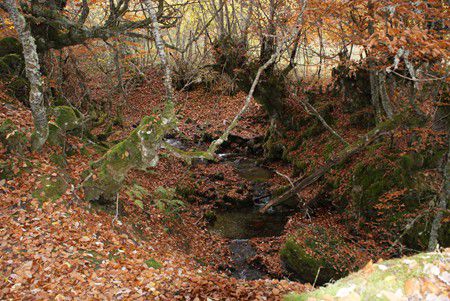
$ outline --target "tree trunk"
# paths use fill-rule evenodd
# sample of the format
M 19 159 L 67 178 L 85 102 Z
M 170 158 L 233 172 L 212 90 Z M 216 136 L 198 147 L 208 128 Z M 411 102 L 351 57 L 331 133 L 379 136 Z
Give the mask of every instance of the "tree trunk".
M 448 202 L 450 195 L 450 181 L 449 177 L 450 171 L 450 137 L 448 139 L 449 148 L 442 164 L 443 186 L 439 195 L 439 199 L 436 208 L 437 211 L 432 223 L 432 228 L 431 226 L 428 248 L 429 251 L 434 251 L 438 245 L 438 241 L 439 231 L 443 217 L 444 212 L 447 208 Z
M 164 84 L 166 91 L 167 102 L 171 104 L 175 101 L 174 96 L 174 88 L 173 90 L 171 71 L 167 58 L 165 50 L 165 46 L 160 33 L 160 28 L 157 17 L 156 11 L 151 0 L 145 0 L 146 7 L 150 17 L 152 26 L 152 29 L 159 58 L 164 69 L 165 76 L 164 77 Z
M 237 115 L 236 115 L 231 123 L 221 136 L 216 140 L 212 142 L 208 149 L 208 153 L 212 156 L 225 141 L 227 141 L 228 137 L 232 130 L 236 127 L 238 122 L 242 116 L 247 110 L 250 105 L 253 95 L 258 84 L 261 76 L 263 72 L 273 64 L 280 54 L 281 49 L 277 48 L 276 50 L 269 59 L 264 65 L 260 66 L 253 81 L 250 89 L 245 100 L 244 105 Z
M 386 72 L 384 71 L 379 71 L 378 74 L 379 94 L 381 104 L 388 119 L 392 119 L 394 114 L 390 99 L 387 93 L 386 84 Z
M 436 214 L 433 220 L 429 239 L 428 250 L 435 250 L 438 244 L 439 231 L 443 217 L 444 211 L 447 210 L 448 202 L 450 195 L 450 181 L 449 177 L 450 173 L 450 107 L 448 103 L 444 103 L 439 105 L 433 119 L 433 130 L 438 131 L 444 131 L 447 133 L 447 137 L 448 149 L 446 153 L 443 157 L 442 164 L 442 173 L 443 185 L 440 192 L 438 202 L 435 209 L 437 210 Z
M 26 67 L 26 75 L 30 83 L 30 91 L 29 100 L 34 122 L 35 131 L 33 135 L 32 145 L 34 149 L 40 149 L 46 141 L 48 136 L 48 123 L 44 99 L 43 88 L 38 55 L 35 40 L 31 34 L 31 30 L 27 24 L 24 17 L 18 9 L 15 0 L 5 0 L 5 4 L 19 36 L 19 38 L 23 46 L 23 51 Z
M 275 4 L 275 0 L 270 0 L 269 7 L 269 11 L 268 24 L 267 33 L 262 36 L 260 55 L 260 63 L 261 65 L 268 61 L 271 57 L 276 51 L 276 36 L 275 13 L 276 9 Z M 270 76 L 273 72 L 275 61 L 269 66 L 267 67 L 266 73 Z
M 373 64 L 369 63 L 369 67 L 371 70 L 369 71 L 370 77 L 371 100 L 371 101 L 373 108 L 374 106 L 375 114 L 375 118 L 377 123 L 381 121 L 381 107 L 379 99 L 379 92 L 378 85 L 379 87 L 378 75 L 378 71 L 374 70 L 372 70 L 373 66 Z

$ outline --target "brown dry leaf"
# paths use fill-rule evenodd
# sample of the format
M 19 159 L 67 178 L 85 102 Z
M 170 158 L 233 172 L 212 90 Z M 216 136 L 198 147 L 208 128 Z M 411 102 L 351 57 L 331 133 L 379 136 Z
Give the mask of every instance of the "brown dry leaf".
M 32 272 L 31 270 L 33 265 L 33 261 L 26 261 L 20 266 L 14 270 L 14 273 L 18 275 L 21 278 L 32 278 Z
M 92 239 L 87 236 L 83 236 L 80 240 L 82 242 L 87 242 L 91 240 Z
M 363 273 L 365 274 L 369 274 L 373 272 L 374 268 L 373 262 L 371 259 L 362 270 Z
M 405 283 L 404 288 L 405 293 L 408 297 L 418 292 L 420 292 L 420 282 L 416 279 L 408 279 Z

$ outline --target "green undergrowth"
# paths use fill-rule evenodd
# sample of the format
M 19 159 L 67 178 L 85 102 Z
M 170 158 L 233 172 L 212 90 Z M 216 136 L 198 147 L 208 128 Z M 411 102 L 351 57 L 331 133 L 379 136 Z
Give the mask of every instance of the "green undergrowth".
M 429 209 L 437 197 L 436 187 L 428 175 L 430 170 L 436 170 L 445 152 L 444 148 L 437 142 L 425 141 L 419 130 L 425 126 L 425 119 L 407 110 L 395 115 L 392 119 L 381 122 L 367 132 L 367 137 L 380 133 L 392 133 L 380 137 L 353 158 L 334 167 L 332 171 L 318 181 L 323 184 L 321 194 L 327 196 L 327 200 L 316 202 L 317 206 L 332 205 L 339 213 L 344 213 L 359 224 L 358 231 L 371 232 L 374 224 L 386 230 L 384 234 L 385 239 L 401 236 L 400 242 L 415 250 L 425 250 L 428 240 L 432 216 Z M 315 163 L 326 161 L 338 155 L 342 150 L 342 144 L 330 133 L 325 137 L 320 134 L 327 129 L 313 116 L 306 116 L 303 121 L 302 130 L 296 133 L 280 133 L 268 135 L 265 145 L 265 153 L 267 158 L 281 158 L 293 164 L 293 177 L 297 177 L 316 169 Z M 322 104 L 321 114 L 332 127 L 337 123 L 333 118 L 332 110 L 329 106 Z M 447 222 L 441 231 L 441 241 L 446 245 L 450 244 L 449 237 L 444 234 L 450 230 Z M 317 144 L 318 135 L 321 135 L 321 151 L 312 153 L 307 150 Z M 352 145 L 362 144 L 365 139 L 361 139 Z M 349 130 L 334 128 L 339 132 L 344 132 Z M 400 147 L 394 144 L 402 143 L 406 146 Z M 415 147 L 405 148 L 408 144 Z M 409 225 L 416 216 L 415 222 Z M 288 144 L 285 140 L 292 140 Z M 418 129 L 418 134 L 413 133 Z M 406 135 L 406 137 L 394 135 Z
M 145 261 L 146 266 L 149 268 L 159 269 L 163 267 L 163 265 L 154 259 L 152 258 L 150 259 Z
M 385 229 L 387 233 L 397 236 L 403 232 L 402 241 L 407 247 L 418 250 L 422 250 L 426 248 L 428 240 L 432 216 L 427 211 L 431 203 L 438 198 L 438 192 L 435 188 L 434 184 L 427 175 L 428 171 L 438 168 L 440 160 L 446 151 L 439 145 L 418 151 L 413 151 L 405 153 L 386 149 L 386 144 L 378 143 L 367 151 L 362 161 L 354 166 L 351 172 L 352 176 L 348 190 L 348 197 L 347 212 L 360 220 L 362 229 L 365 229 L 365 223 L 375 223 Z M 440 241 L 446 246 L 450 243 L 445 231 L 449 231 L 448 223 L 444 223 Z M 418 217 L 412 225 L 411 218 Z M 363 160 L 371 158 L 367 162 Z

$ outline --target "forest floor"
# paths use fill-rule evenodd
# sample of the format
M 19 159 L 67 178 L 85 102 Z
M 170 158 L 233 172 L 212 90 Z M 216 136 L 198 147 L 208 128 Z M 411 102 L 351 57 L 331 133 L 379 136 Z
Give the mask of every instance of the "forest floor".
M 309 290 L 310 286 L 287 280 L 267 279 L 249 281 L 231 278 L 225 269 L 231 264 L 227 240 L 208 231 L 204 216 L 217 202 L 190 201 L 177 218 L 169 218 L 154 206 L 146 203 L 143 211 L 126 193 L 119 194 L 123 209 L 116 219 L 113 211 L 100 210 L 83 201 L 80 186 L 83 171 L 89 169 L 89 162 L 98 159 L 100 155 L 76 137 L 68 137 L 73 155 L 67 157 L 67 164 L 62 168 L 52 162 L 52 154 L 59 153 L 58 149 L 46 146 L 42 152 L 7 153 L 5 148 L 0 148 L 0 160 L 10 163 L 13 178 L 0 182 L 0 235 L 2 239 L 0 247 L 0 299 L 53 299 L 60 300 L 83 299 L 184 300 L 204 300 L 206 296 L 212 300 L 277 300 L 286 293 Z M 231 166 L 220 164 L 198 164 L 192 167 L 172 156 L 162 156 L 160 163 L 151 173 L 132 171 L 127 179 L 127 183 L 137 183 L 150 191 L 159 186 L 172 187 L 185 181 L 187 185 L 200 180 L 204 194 L 221 188 L 216 201 L 221 203 L 225 194 L 235 194 L 241 180 Z M 178 117 L 180 130 L 186 141 L 198 140 L 204 132 L 217 136 L 242 106 L 244 95 L 228 96 L 214 96 L 203 91 L 179 93 Z M 125 137 L 145 114 L 150 114 L 159 104 L 161 94 L 154 92 L 163 89 L 159 83 L 152 83 L 138 89 L 129 95 L 123 129 L 117 129 L 109 139 L 116 140 Z M 253 105 L 234 134 L 249 138 L 264 135 L 267 127 L 261 107 Z M 0 106 L 0 120 L 10 119 L 30 137 L 32 130 L 32 118 L 28 108 L 14 102 Z M 64 194 L 56 200 L 41 202 L 31 194 L 46 185 L 46 178 L 54 182 L 61 178 L 66 182 Z M 213 180 L 217 173 L 224 174 L 223 179 Z
M 47 146 L 40 152 L 7 153 L 5 148 L 0 148 L 0 161 L 8 163 L 14 177 L 0 182 L 0 235 L 2 239 L 0 247 L 0 299 L 54 299 L 59 300 L 88 299 L 165 300 L 280 300 L 286 293 L 311 291 L 311 285 L 289 280 L 285 276 L 279 253 L 281 241 L 304 220 L 304 214 L 294 214 L 286 224 L 283 234 L 277 237 L 250 239 L 257 252 L 253 260 L 265 268 L 266 276 L 257 280 L 247 280 L 231 277 L 230 268 L 233 264 L 228 246 L 229 240 L 208 230 L 208 213 L 216 208 L 227 206 L 229 202 L 248 198 L 252 183 L 239 176 L 235 168 L 226 162 L 198 163 L 190 165 L 168 153 L 162 155 L 159 164 L 148 172 L 132 171 L 126 179 L 126 188 L 137 184 L 152 192 L 159 187 L 176 187 L 187 191 L 196 190 L 192 197 L 183 200 L 186 207 L 175 215 L 169 215 L 161 211 L 150 198 L 144 198 L 141 206 L 123 189 L 119 196 L 121 205 L 119 215 L 115 217 L 115 208 L 100 208 L 84 201 L 80 187 L 84 171 L 89 169 L 89 163 L 98 159 L 101 154 L 77 137 L 68 137 L 71 153 L 65 164 L 55 164 L 54 155 L 60 153 L 60 149 Z M 204 148 L 211 138 L 218 137 L 242 106 L 246 94 L 229 96 L 202 89 L 178 93 L 177 115 L 179 120 L 177 139 L 189 148 Z M 164 89 L 154 75 L 150 81 L 128 94 L 123 127 L 115 127 L 108 141 L 117 141 L 127 136 L 145 115 L 149 115 L 160 105 Z M 253 102 L 251 107 L 232 134 L 245 140 L 258 140 L 266 134 L 269 125 L 263 109 Z M 7 104 L 0 104 L 0 121 L 9 118 L 30 137 L 33 128 L 30 110 L 15 102 Z M 39 201 L 34 192 L 43 190 L 48 181 L 55 182 L 64 180 L 62 196 L 50 201 Z M 342 233 L 346 231 L 328 211 L 321 211 L 312 219 Z M 287 175 L 293 174 L 292 166 L 276 161 L 265 162 L 268 168 Z M 288 183 L 284 177 L 274 174 L 268 181 L 272 191 Z M 316 184 L 302 193 L 304 198 L 313 197 L 321 189 Z M 243 151 L 241 145 L 230 143 L 226 151 Z M 348 132 L 346 139 L 350 141 L 356 139 L 358 132 Z M 316 152 L 320 153 L 323 146 L 319 135 Z

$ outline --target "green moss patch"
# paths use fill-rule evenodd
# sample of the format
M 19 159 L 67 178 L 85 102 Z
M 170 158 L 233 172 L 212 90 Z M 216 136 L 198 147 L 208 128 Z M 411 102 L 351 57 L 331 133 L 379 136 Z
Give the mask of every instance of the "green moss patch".
M 54 201 L 61 197 L 64 194 L 68 187 L 68 185 L 62 176 L 43 176 L 40 180 L 40 188 L 36 189 L 32 194 L 33 197 L 41 201 L 47 201 L 49 200 Z
M 320 225 L 307 225 L 299 229 L 296 233 L 288 238 L 280 252 L 281 257 L 291 271 L 294 272 L 296 277 L 305 282 L 322 284 L 328 282 L 333 279 L 336 280 L 346 275 L 349 271 L 353 269 L 356 262 L 354 255 L 344 252 L 340 253 L 340 250 L 350 249 L 353 247 L 348 242 L 336 235 L 336 231 Z
M 150 259 L 145 261 L 146 266 L 149 268 L 159 269 L 163 267 L 163 265 L 154 259 L 152 258 Z
M 58 126 L 60 128 L 64 131 L 66 132 L 74 130 L 80 127 L 82 123 L 81 116 L 81 114 L 77 111 L 71 107 L 67 106 L 57 106 L 52 109 L 55 117 L 56 118 L 55 122 Z
M 438 147 L 405 153 L 398 153 L 386 149 L 384 144 L 375 144 L 368 151 L 367 156 L 371 156 L 373 160 L 359 163 L 354 167 L 348 193 L 350 201 L 350 213 L 357 218 L 362 217 L 364 222 L 375 223 L 381 226 L 394 236 L 406 231 L 402 238 L 402 242 L 410 248 L 419 250 L 426 248 L 430 227 L 430 215 L 423 214 L 428 206 L 430 201 L 437 197 L 438 192 L 434 189 L 433 184 L 426 175 L 427 170 L 435 168 L 439 159 L 442 158 L 442 149 Z M 405 229 L 406 225 L 410 223 L 412 218 L 420 214 L 421 218 L 415 220 L 414 224 L 410 225 Z

